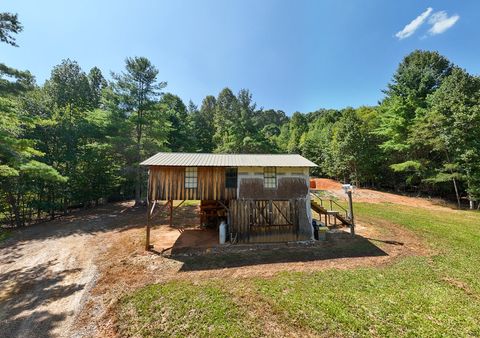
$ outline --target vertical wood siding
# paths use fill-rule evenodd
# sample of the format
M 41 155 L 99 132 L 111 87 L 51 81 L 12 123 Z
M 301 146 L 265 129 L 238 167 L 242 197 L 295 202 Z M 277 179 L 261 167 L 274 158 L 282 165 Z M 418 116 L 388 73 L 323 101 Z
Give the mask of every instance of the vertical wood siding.
M 231 200 L 229 206 L 229 210 L 230 232 L 236 237 L 238 242 L 243 243 L 278 242 L 305 240 L 311 239 L 312 235 L 311 227 L 306 216 L 306 203 L 304 199 L 280 200 Z
M 236 198 L 236 188 L 225 188 L 225 167 L 198 167 L 197 172 L 197 188 L 185 188 L 185 167 L 174 167 L 152 166 L 149 169 L 149 200 L 227 200 Z

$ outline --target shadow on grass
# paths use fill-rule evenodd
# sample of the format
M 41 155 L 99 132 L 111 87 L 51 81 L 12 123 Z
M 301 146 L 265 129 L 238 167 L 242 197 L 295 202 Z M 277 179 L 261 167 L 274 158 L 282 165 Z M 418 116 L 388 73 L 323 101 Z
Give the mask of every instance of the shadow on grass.
M 309 246 L 299 244 L 293 245 L 254 245 L 237 247 L 233 246 L 226 248 L 221 252 L 206 253 L 193 255 L 172 255 L 171 258 L 184 263 L 180 271 L 191 271 L 230 268 L 268 264 L 299 262 L 307 262 L 327 260 L 342 258 L 374 257 L 387 256 L 387 253 L 366 238 L 357 235 L 355 238 L 345 238 L 319 243 Z

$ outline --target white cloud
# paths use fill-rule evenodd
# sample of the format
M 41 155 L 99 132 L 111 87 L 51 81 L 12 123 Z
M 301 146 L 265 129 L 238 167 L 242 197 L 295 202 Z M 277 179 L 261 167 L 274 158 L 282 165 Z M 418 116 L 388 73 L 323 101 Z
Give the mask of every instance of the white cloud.
M 435 13 L 430 17 L 429 22 L 432 26 L 428 31 L 430 35 L 434 35 L 443 33 L 444 32 L 450 28 L 459 20 L 460 16 L 458 15 L 452 15 L 450 18 L 445 11 L 440 11 Z
M 396 37 L 401 40 L 402 39 L 406 38 L 414 34 L 417 29 L 423 24 L 432 11 L 433 10 L 430 6 L 422 13 L 408 24 L 400 31 L 395 34 Z

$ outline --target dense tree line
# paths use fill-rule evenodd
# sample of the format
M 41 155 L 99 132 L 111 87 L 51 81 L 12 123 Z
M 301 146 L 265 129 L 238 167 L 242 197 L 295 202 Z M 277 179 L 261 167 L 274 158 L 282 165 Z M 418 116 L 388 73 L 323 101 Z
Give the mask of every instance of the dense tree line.
M 467 73 L 436 52 L 416 50 L 404 58 L 384 92 L 385 96 L 378 106 L 372 107 L 349 108 L 342 110 L 320 110 L 303 116 L 294 114 L 289 124 L 283 126 L 278 143 L 281 149 L 288 151 L 299 151 L 319 164 L 318 174 L 361 185 L 373 186 L 410 192 L 425 193 L 455 198 L 460 207 L 463 198 L 469 201 L 472 209 L 480 198 L 480 78 Z
M 290 118 L 282 111 L 257 107 L 250 91 L 243 89 L 236 93 L 227 87 L 215 96 L 206 96 L 198 107 L 194 102 L 184 103 L 180 97 L 166 91 L 168 83 L 159 79 L 159 71 L 148 59 L 141 57 L 126 58 L 124 70 L 106 79 L 98 67 L 85 72 L 76 61 L 64 60 L 52 69 L 50 78 L 39 86 L 31 74 L 0 63 L 0 217 L 2 222 L 18 226 L 68 212 L 73 207 L 87 207 L 105 200 L 134 198 L 138 204 L 145 198 L 146 172 L 138 165 L 142 160 L 159 151 L 236 153 L 300 153 L 320 165 L 313 173 L 360 185 L 453 197 L 461 204 L 462 198 L 468 199 L 473 207 L 480 198 L 480 78 L 468 73 L 437 53 L 428 51 L 414 51 L 402 61 L 384 92 L 384 99 L 375 107 L 346 108 L 342 110 L 322 109 L 308 113 L 295 112 Z M 15 15 L 4 13 L 0 15 L 0 40 L 16 48 L 15 35 L 23 29 Z

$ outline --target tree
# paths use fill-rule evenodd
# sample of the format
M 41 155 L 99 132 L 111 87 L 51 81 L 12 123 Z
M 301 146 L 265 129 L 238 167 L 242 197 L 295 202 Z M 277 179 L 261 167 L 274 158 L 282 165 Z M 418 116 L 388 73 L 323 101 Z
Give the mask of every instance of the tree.
M 18 106 L 12 100 L 0 97 L 0 120 L 3 122 L 0 125 L 0 193 L 2 200 L 6 201 L 9 207 L 7 211 L 11 216 L 11 223 L 17 226 L 21 226 L 25 225 L 26 219 L 26 211 L 31 207 L 30 203 L 38 198 L 36 189 L 45 182 L 60 183 L 66 182 L 66 177 L 61 176 L 55 169 L 50 166 L 35 160 L 44 154 L 34 148 L 34 141 L 24 137 L 26 127 L 32 128 L 35 124 L 28 117 L 24 115 L 18 110 Z
M 46 82 L 45 87 L 56 106 L 62 109 L 82 111 L 93 109 L 95 105 L 92 99 L 92 94 L 88 77 L 75 60 L 65 59 L 67 60 L 62 60 L 61 64 L 54 67 L 51 73 L 50 79 Z
M 0 92 L 4 95 L 10 94 L 13 95 L 18 95 L 21 93 L 34 88 L 35 82 L 33 77 L 30 72 L 26 71 L 22 71 L 9 67 L 2 63 L 0 63 Z
M 213 139 L 217 146 L 215 150 L 217 152 L 235 152 L 236 148 L 234 135 L 239 119 L 237 98 L 229 88 L 224 88 L 219 94 L 216 101 L 216 107 L 214 121 L 216 128 Z
M 212 136 L 215 134 L 215 126 L 214 122 L 216 106 L 216 100 L 214 96 L 208 95 L 203 100 L 200 109 L 189 109 L 192 120 L 192 125 L 195 141 L 195 151 L 202 152 L 212 152 L 215 148 L 215 144 Z
M 4 94 L 18 94 L 32 88 L 34 84 L 34 77 L 27 71 L 20 71 L 9 67 L 2 63 L 0 63 L 0 93 Z M 23 28 L 18 19 L 17 14 L 5 13 L 0 13 L 0 41 L 4 42 L 13 46 L 18 47 L 16 43 L 16 38 L 11 34 L 17 34 L 23 30 Z
M 331 149 L 334 160 L 334 165 L 337 176 L 342 178 L 345 183 L 352 181 L 359 187 L 362 173 L 361 167 L 362 161 L 367 160 L 363 152 L 365 148 L 366 142 L 365 136 L 362 132 L 362 121 L 357 115 L 354 109 L 348 107 L 342 114 L 342 116 L 335 125 L 333 131 Z
M 274 125 L 279 127 L 288 122 L 289 120 L 287 116 L 284 111 L 280 110 L 269 109 L 265 110 L 261 110 L 257 111 L 254 118 L 255 124 L 259 130 L 268 125 Z
M 384 140 L 380 146 L 390 160 L 392 170 L 402 175 L 404 182 L 409 186 L 420 184 L 427 168 L 425 159 L 428 158 L 428 152 L 419 144 L 415 144 L 411 136 L 415 120 L 421 117 L 427 105 L 427 96 L 433 93 L 441 84 L 444 78 L 450 74 L 452 66 L 447 59 L 436 52 L 422 51 L 416 50 L 403 59 L 385 91 L 386 96 L 380 105 L 379 114 L 379 124 L 375 133 Z
M 90 71 L 88 75 L 88 80 L 90 89 L 92 108 L 99 108 L 100 106 L 101 97 L 103 89 L 107 87 L 107 82 L 103 76 L 101 70 L 97 67 L 93 67 Z
M 257 131 L 259 137 L 263 140 L 265 152 L 277 152 L 279 151 L 277 143 L 278 138 L 281 132 L 281 127 L 289 122 L 287 115 L 283 111 L 270 109 L 266 110 L 261 109 L 256 112 L 254 118 L 254 124 Z
M 259 124 L 256 123 L 259 115 L 261 115 L 261 110 L 256 110 L 256 104 L 253 100 L 250 91 L 245 89 L 240 90 L 236 97 L 229 88 L 225 88 L 220 93 L 216 101 L 214 118 L 215 132 L 213 140 L 216 144 L 215 152 L 232 153 L 254 153 L 265 152 L 273 147 L 273 143 L 265 138 L 265 134 L 261 132 Z
M 480 201 L 480 78 L 472 76 L 462 69 L 455 67 L 450 75 L 446 77 L 437 91 L 429 97 L 430 108 L 424 121 L 423 130 L 430 128 L 429 141 L 437 152 L 443 156 L 442 166 L 431 180 L 439 182 L 449 180 L 453 181 L 459 202 L 456 180 L 463 180 L 466 184 L 466 192 L 472 208 L 475 201 Z
M 307 132 L 308 128 L 307 121 L 305 116 L 299 112 L 295 112 L 290 120 L 289 127 L 289 135 L 288 140 L 287 149 L 286 149 L 288 153 L 301 153 L 301 140 L 303 135 Z
M 40 199 L 38 188 L 47 182 L 54 183 L 64 183 L 67 178 L 62 176 L 52 167 L 36 160 L 44 154 L 35 148 L 35 140 L 28 138 L 28 130 L 34 128 L 38 122 L 22 110 L 18 98 L 34 87 L 34 80 L 29 72 L 23 72 L 0 64 L 0 191 L 0 214 L 5 213 L 10 215 L 10 222 L 18 227 L 26 224 L 28 214 L 30 221 L 32 206 Z M 0 13 L 0 41 L 16 46 L 15 39 L 10 33 L 19 33 L 22 29 L 16 14 Z
M 437 52 L 417 50 L 415 50 L 403 59 L 393 76 L 392 81 L 388 84 L 387 88 L 384 92 L 387 99 L 391 97 L 401 97 L 409 100 L 415 106 L 425 106 L 425 100 L 427 96 L 435 91 L 441 84 L 444 78 L 450 74 L 453 66 L 449 60 Z
M 157 82 L 158 71 L 154 65 L 145 57 L 126 58 L 126 71 L 120 74 L 111 73 L 114 80 L 113 85 L 114 92 L 118 95 L 120 107 L 124 110 L 134 126 L 134 138 L 136 155 L 135 160 L 131 165 L 134 169 L 135 173 L 135 202 L 137 206 L 141 201 L 142 176 L 142 171 L 139 165 L 145 154 L 143 150 L 144 132 L 146 126 L 149 122 L 149 113 L 153 107 L 155 101 L 160 95 L 162 89 L 166 87 L 167 82 Z
M 337 175 L 333 166 L 334 162 L 331 146 L 333 135 L 333 131 L 336 121 L 341 117 L 341 112 L 334 110 L 319 110 L 315 119 L 311 119 L 308 130 L 305 134 L 301 148 L 302 154 L 320 166 L 313 169 L 313 174 L 320 175 L 325 175 L 331 177 L 336 177 Z
M 59 187 L 50 187 L 52 211 L 58 207 L 56 200 L 60 199 L 64 215 L 68 212 L 68 206 L 76 202 L 82 202 L 78 187 L 80 187 L 78 180 L 82 179 L 79 169 L 81 165 L 80 149 L 87 141 L 84 134 L 86 128 L 82 128 L 90 110 L 94 108 L 90 87 L 87 75 L 75 61 L 66 59 L 52 69 L 51 75 L 41 90 L 47 98 L 46 105 L 43 109 L 46 113 L 41 124 L 36 130 L 35 138 L 41 140 L 41 149 L 45 154 L 45 159 L 49 165 L 53 166 L 62 175 L 69 178 L 69 184 Z
M 301 135 L 300 144 L 301 153 L 319 165 L 318 168 L 313 169 L 313 174 L 324 175 L 348 182 L 353 181 L 357 186 L 370 185 L 382 178 L 378 169 L 386 169 L 381 165 L 382 157 L 378 147 L 379 141 L 377 137 L 370 132 L 376 127 L 378 121 L 377 108 L 367 107 L 361 107 L 357 109 L 349 108 L 340 111 L 321 109 L 303 116 L 307 121 L 308 130 Z
M 2 12 L 4 13 L 0 13 L 0 41 L 4 42 L 13 46 L 18 47 L 16 43 L 16 38 L 11 34 L 16 34 L 20 33 L 23 29 L 23 27 L 18 19 L 18 15 L 6 12 Z
M 166 117 L 171 127 L 171 131 L 168 136 L 167 142 L 169 147 L 172 151 L 181 152 L 189 151 L 192 147 L 190 127 L 190 118 L 188 114 L 187 109 L 181 98 L 176 95 L 169 93 L 165 93 L 162 97 L 157 105 L 159 110 L 163 110 Z
M 249 90 L 243 89 L 239 91 L 237 98 L 239 112 L 238 110 L 239 119 L 237 121 L 237 128 L 233 129 L 232 133 L 235 145 L 235 152 L 242 153 L 251 153 L 264 152 L 266 145 L 262 136 L 257 129 L 255 123 L 255 118 L 257 114 L 256 108 L 256 104 L 253 100 L 253 96 Z

